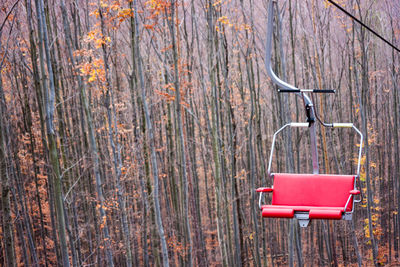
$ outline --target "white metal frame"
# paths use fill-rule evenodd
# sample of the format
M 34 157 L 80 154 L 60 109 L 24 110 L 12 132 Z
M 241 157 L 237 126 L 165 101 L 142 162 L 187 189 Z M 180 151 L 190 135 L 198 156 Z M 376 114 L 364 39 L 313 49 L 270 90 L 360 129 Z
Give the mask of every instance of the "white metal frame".
M 363 141 L 363 136 L 361 132 L 355 127 L 353 123 L 332 123 L 330 127 L 337 128 L 351 128 L 355 130 L 360 137 L 359 151 L 358 155 L 357 172 L 356 176 L 355 176 L 353 189 L 356 189 L 357 180 L 360 176 L 361 162 L 362 151 Z M 269 177 L 273 180 L 273 173 L 271 173 L 271 170 L 276 139 L 278 134 L 288 127 L 309 127 L 309 123 L 292 122 L 287 124 L 286 124 L 274 133 L 272 143 L 267 172 Z M 344 208 L 345 213 L 341 218 L 347 220 L 352 220 L 352 214 L 354 210 L 354 203 L 357 203 L 361 201 L 361 199 L 356 200 L 354 196 L 350 194 Z M 301 227 L 307 227 L 309 220 L 308 212 L 295 212 L 295 218 L 297 218 Z M 346 211 L 352 197 L 353 197 L 353 203 L 352 210 L 348 212 Z M 259 201 L 259 206 L 261 210 L 263 192 L 260 192 Z

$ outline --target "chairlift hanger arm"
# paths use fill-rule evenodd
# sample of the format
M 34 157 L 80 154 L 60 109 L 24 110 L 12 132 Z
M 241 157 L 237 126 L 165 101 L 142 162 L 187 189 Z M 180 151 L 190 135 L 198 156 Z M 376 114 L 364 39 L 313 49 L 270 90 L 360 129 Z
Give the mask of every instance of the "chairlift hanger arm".
M 273 32 L 274 4 L 274 0 L 269 1 L 268 12 L 267 29 L 266 38 L 265 64 L 268 75 L 275 84 L 280 88 L 280 92 L 293 92 L 304 101 L 304 105 L 306 110 L 307 122 L 309 122 L 311 126 L 315 121 L 315 115 L 313 105 L 311 99 L 300 89 L 280 79 L 275 73 L 272 68 L 271 60 L 272 54 L 272 44 Z
M 265 64 L 268 75 L 271 79 L 278 87 L 291 92 L 296 92 L 296 95 L 304 99 L 306 105 L 308 104 L 312 104 L 311 99 L 305 95 L 301 95 L 300 89 L 280 79 L 275 73 L 272 69 L 271 61 L 272 53 L 272 46 L 273 28 L 274 6 L 273 7 L 275 0 L 269 1 L 267 26 L 266 41 Z
M 274 4 L 275 0 L 270 0 L 268 8 L 268 15 L 266 41 L 265 64 L 267 72 L 272 81 L 279 87 L 278 92 L 287 93 L 295 93 L 299 97 L 303 99 L 306 110 L 307 120 L 308 122 L 313 123 L 315 120 L 316 115 L 313 106 L 313 102 L 307 95 L 303 94 L 307 92 L 314 93 L 335 93 L 335 90 L 327 89 L 300 89 L 284 81 L 278 77 L 275 73 L 272 68 L 271 60 L 272 56 L 272 48 L 273 28 L 274 8 Z

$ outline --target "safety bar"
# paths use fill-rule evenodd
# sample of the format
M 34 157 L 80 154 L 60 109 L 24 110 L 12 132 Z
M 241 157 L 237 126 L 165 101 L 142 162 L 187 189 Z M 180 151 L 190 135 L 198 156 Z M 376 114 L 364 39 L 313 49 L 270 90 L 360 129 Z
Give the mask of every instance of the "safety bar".
M 287 127 L 309 127 L 309 123 L 296 122 L 292 122 L 286 124 L 279 129 L 274 133 L 272 143 L 269 161 L 268 166 L 268 170 L 267 172 L 269 177 L 271 177 L 271 169 L 274 150 L 277 135 Z M 363 142 L 363 136 L 361 132 L 355 127 L 353 123 L 333 123 L 329 125 L 334 128 L 352 128 L 359 134 L 360 138 L 360 145 L 358 157 L 357 172 L 357 177 L 358 179 L 360 175 L 361 161 Z
M 335 90 L 329 89 L 278 89 L 278 92 L 283 93 L 299 93 L 303 92 L 320 93 L 335 93 Z

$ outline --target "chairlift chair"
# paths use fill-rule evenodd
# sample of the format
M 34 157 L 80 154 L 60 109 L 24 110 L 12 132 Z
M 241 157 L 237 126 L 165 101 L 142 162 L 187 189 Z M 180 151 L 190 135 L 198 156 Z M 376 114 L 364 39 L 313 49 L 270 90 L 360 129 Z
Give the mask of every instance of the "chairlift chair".
M 353 128 L 360 136 L 360 145 L 358 158 L 357 175 L 317 174 L 271 173 L 271 169 L 276 138 L 278 134 L 288 127 L 309 127 L 309 123 L 296 123 L 292 122 L 285 125 L 276 132 L 273 137 L 271 152 L 268 165 L 268 176 L 273 179 L 273 186 L 269 187 L 262 187 L 255 190 L 260 193 L 259 200 L 259 206 L 263 217 L 270 218 L 297 218 L 301 227 L 307 227 L 311 219 L 320 219 L 341 220 L 339 219 L 351 220 L 354 209 L 354 203 L 362 201 L 360 199 L 356 199 L 355 195 L 360 195 L 360 191 L 357 188 L 357 179 L 359 179 L 363 137 L 360 131 L 351 123 L 334 123 L 333 128 Z M 263 193 L 272 193 L 272 201 L 270 205 L 263 205 Z
M 320 120 L 314 108 L 313 101 L 308 97 L 308 93 L 331 93 L 335 90 L 308 89 L 300 89 L 280 79 L 272 69 L 271 60 L 274 8 L 274 1 L 269 1 L 268 14 L 268 22 L 266 40 L 265 64 L 268 75 L 275 84 L 280 88 L 279 92 L 284 93 L 294 93 L 303 100 L 307 119 L 307 123 L 299 122 L 295 122 L 287 123 L 276 132 L 273 136 L 271 152 L 268 167 L 268 175 L 273 181 L 273 186 L 269 187 L 262 187 L 255 190 L 260 193 L 259 200 L 259 206 L 263 217 L 282 218 L 297 218 L 301 227 L 307 227 L 311 219 L 328 219 L 341 220 L 339 219 L 351 220 L 354 209 L 354 204 L 362 199 L 354 197 L 361 194 L 356 185 L 359 178 L 363 138 L 362 133 L 351 123 L 325 123 Z M 336 128 L 351 128 L 355 130 L 360 137 L 360 145 L 358 159 L 357 171 L 356 175 L 347 175 L 319 174 L 318 154 L 316 138 L 316 129 L 315 125 L 318 120 L 323 127 Z M 311 148 L 313 170 L 312 174 L 271 173 L 271 168 L 275 143 L 277 134 L 278 134 L 288 127 L 300 127 L 309 129 Z M 270 205 L 262 205 L 263 193 L 272 193 L 272 201 Z

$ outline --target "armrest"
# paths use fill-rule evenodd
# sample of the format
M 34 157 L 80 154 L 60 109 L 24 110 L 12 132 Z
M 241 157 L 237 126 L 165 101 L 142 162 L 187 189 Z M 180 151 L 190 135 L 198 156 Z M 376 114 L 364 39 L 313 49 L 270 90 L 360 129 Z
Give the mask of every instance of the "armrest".
M 273 192 L 273 188 L 266 187 L 263 187 L 256 189 L 256 192 Z
M 350 190 L 350 192 L 349 193 L 353 195 L 359 195 L 361 192 L 358 190 Z
M 346 212 L 347 211 L 347 207 L 352 197 L 356 195 L 360 195 L 362 193 L 358 190 L 354 189 L 355 190 L 351 190 L 349 191 L 350 195 L 345 205 L 344 211 Z M 354 202 L 359 202 L 362 200 L 354 200 Z
M 256 191 L 257 192 L 261 193 L 259 197 L 259 206 L 261 210 L 262 199 L 263 193 L 266 192 L 273 192 L 273 188 L 265 187 L 259 187 L 261 188 L 257 188 Z

